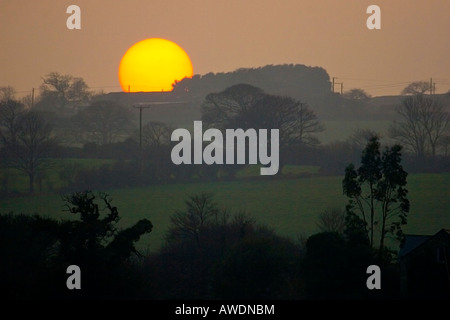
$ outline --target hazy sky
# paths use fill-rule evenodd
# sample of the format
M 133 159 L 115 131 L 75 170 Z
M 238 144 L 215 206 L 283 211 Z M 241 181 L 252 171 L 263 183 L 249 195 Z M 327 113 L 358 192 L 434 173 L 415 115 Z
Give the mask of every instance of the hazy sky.
M 79 1 L 49 0 L 0 0 L 0 86 L 11 85 L 22 95 L 41 85 L 41 77 L 53 71 L 82 77 L 93 90 L 121 91 L 117 75 L 120 59 L 129 47 L 140 40 L 153 37 L 166 38 L 179 44 L 191 58 L 195 74 L 201 74 L 233 71 L 237 69 L 289 63 L 323 67 L 338 82 L 344 82 L 344 91 L 355 87 L 362 88 L 372 95 L 398 94 L 406 84 L 413 81 L 434 79 L 437 93 L 450 90 L 450 0 L 206 0 L 128 0 L 124 1 L 88 0 Z M 81 30 L 66 29 L 67 7 L 73 3 L 81 8 Z M 374 4 L 381 8 L 381 30 L 370 30 L 366 27 L 367 7 Z

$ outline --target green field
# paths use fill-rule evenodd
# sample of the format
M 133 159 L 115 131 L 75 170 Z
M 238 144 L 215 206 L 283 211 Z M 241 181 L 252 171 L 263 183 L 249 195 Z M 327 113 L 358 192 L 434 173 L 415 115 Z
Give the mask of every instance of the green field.
M 66 159 L 51 159 L 50 162 L 51 167 L 45 171 L 45 174 L 42 178 L 42 182 L 39 187 L 39 177 L 35 177 L 36 187 L 35 185 L 36 191 L 50 191 L 60 189 L 61 187 L 65 187 L 64 180 L 61 175 L 73 175 L 77 170 L 84 169 L 91 169 L 98 168 L 104 165 L 111 165 L 116 161 L 112 159 L 72 159 L 68 158 Z M 23 172 L 13 168 L 0 168 L 0 182 L 7 177 L 8 179 L 8 187 L 9 191 L 18 192 L 27 192 L 29 181 L 27 176 Z
M 138 188 L 111 190 L 107 191 L 113 199 L 113 205 L 118 207 L 121 218 L 121 226 L 128 226 L 143 218 L 151 220 L 155 227 L 152 233 L 142 238 L 138 248 L 153 251 L 159 248 L 168 225 L 170 215 L 176 210 L 184 208 L 184 203 L 188 195 L 200 192 L 213 192 L 218 204 L 235 212 L 243 210 L 249 213 L 259 222 L 273 227 L 277 233 L 291 237 L 295 239 L 299 236 L 306 237 L 318 231 L 316 225 L 318 213 L 329 207 L 344 207 L 346 199 L 342 194 L 341 182 L 343 177 L 315 177 L 287 180 L 262 180 L 166 185 Z M 411 209 L 408 220 L 408 225 L 403 229 L 407 233 L 416 233 L 433 234 L 442 228 L 450 228 L 450 173 L 444 174 L 410 174 L 408 180 L 409 198 L 411 202 Z M 70 215 L 62 210 L 64 203 L 59 194 L 18 197 L 0 200 L 0 213 L 6 213 L 12 211 L 18 213 L 36 213 L 47 216 L 66 219 Z

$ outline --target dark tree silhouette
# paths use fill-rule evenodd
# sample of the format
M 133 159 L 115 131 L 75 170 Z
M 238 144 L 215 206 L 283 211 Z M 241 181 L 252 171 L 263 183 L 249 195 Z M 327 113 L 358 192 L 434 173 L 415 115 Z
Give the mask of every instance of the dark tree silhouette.
M 188 200 L 185 201 L 186 209 L 182 211 L 176 211 L 170 218 L 171 224 L 167 233 L 166 238 L 169 242 L 174 241 L 193 240 L 197 242 L 200 241 L 200 234 L 202 230 L 213 222 L 217 220 L 220 211 L 217 207 L 217 205 L 213 200 L 213 194 L 209 193 L 203 193 L 199 194 L 191 195 Z
M 43 114 L 37 111 L 24 111 L 22 105 L 9 101 L 6 105 L 2 105 L 0 112 L 0 138 L 3 146 L 4 160 L 8 166 L 15 168 L 23 172 L 28 176 L 29 182 L 29 191 L 34 193 L 35 178 L 52 165 L 48 158 L 57 145 L 52 135 L 52 127 L 46 120 Z
M 246 84 L 239 84 L 230 87 L 219 93 L 212 93 L 206 96 L 205 100 L 202 106 L 202 120 L 207 126 L 216 128 L 223 130 L 228 128 L 257 129 L 279 129 L 280 141 L 280 146 L 285 146 L 291 143 L 297 143 L 307 145 L 315 145 L 319 140 L 313 135 L 324 130 L 324 126 L 322 125 L 313 111 L 309 109 L 307 105 L 289 97 L 285 97 L 266 94 L 259 88 Z
M 71 75 L 66 75 L 56 72 L 51 72 L 42 78 L 43 83 L 40 88 L 40 100 L 37 104 L 38 108 L 48 109 L 55 108 L 78 107 L 89 102 L 92 94 L 89 90 L 89 88 L 83 79 L 78 77 L 74 77 Z
M 430 91 L 430 83 L 426 81 L 417 81 L 409 84 L 402 90 L 401 94 L 406 95 L 412 95 L 423 94 L 428 91 Z
M 361 129 L 359 128 L 354 130 L 347 140 L 351 147 L 361 152 L 364 148 L 366 146 L 367 142 L 371 137 L 376 136 L 381 139 L 381 135 L 377 132 L 371 129 Z
M 347 99 L 356 100 L 362 100 L 371 98 L 371 96 L 362 89 L 358 89 L 356 88 L 348 91 L 343 94 L 343 97 Z
M 319 220 L 317 223 L 317 227 L 323 232 L 335 232 L 339 234 L 344 234 L 345 226 L 345 211 L 339 208 L 331 207 L 333 208 L 328 208 L 321 212 L 319 216 Z
M 11 86 L 3 86 L 1 87 L 0 88 L 0 102 L 6 102 L 9 100 L 15 100 L 15 98 L 16 90 Z
M 151 232 L 153 227 L 152 223 L 148 219 L 143 219 L 139 221 L 132 227 L 119 231 L 116 225 L 120 219 L 117 207 L 111 205 L 112 201 L 108 194 L 101 194 L 98 196 L 103 204 L 103 209 L 96 201 L 97 197 L 92 191 L 84 191 L 82 192 L 76 192 L 63 197 L 68 212 L 80 216 L 81 222 L 70 222 L 69 224 L 72 228 L 76 228 L 77 236 L 71 239 L 72 243 L 71 248 L 83 248 L 87 250 L 94 250 L 100 248 L 104 248 L 108 253 L 114 256 L 120 255 L 122 260 L 127 258 L 132 254 L 140 255 L 133 245 L 143 234 Z M 107 210 L 108 214 L 100 220 L 100 211 Z M 68 234 L 68 239 L 75 233 Z
M 78 129 L 74 131 L 78 134 L 78 140 L 80 141 L 96 143 L 102 145 L 108 144 L 122 140 L 128 135 L 132 127 L 132 123 L 130 119 L 130 113 L 128 109 L 111 101 L 102 100 L 94 102 L 90 105 L 80 110 L 73 118 L 73 124 Z
M 357 170 L 353 164 L 346 166 L 343 184 L 343 192 L 349 199 L 347 207 L 347 221 L 350 227 L 355 227 L 361 219 L 359 226 L 364 228 L 368 237 L 371 246 L 375 247 L 374 239 L 378 227 L 379 245 L 380 252 L 385 249 L 385 238 L 388 233 L 396 235 L 399 241 L 403 237 L 402 226 L 407 223 L 407 215 L 409 211 L 409 203 L 406 186 L 407 182 L 407 173 L 401 165 L 401 146 L 395 145 L 389 148 L 387 146 L 381 155 L 379 140 L 377 136 L 370 138 L 361 156 L 361 165 Z
M 215 203 L 212 193 L 206 192 L 192 195 L 187 199 L 185 208 L 174 213 L 171 217 L 171 223 L 166 234 L 166 241 L 157 255 L 149 259 L 155 280 L 149 282 L 157 286 L 156 291 L 161 299 L 225 299 L 229 298 L 240 299 L 272 299 L 286 297 L 290 298 L 299 296 L 298 276 L 300 250 L 291 240 L 278 237 L 272 229 L 259 225 L 245 213 L 232 214 L 229 210 L 221 208 Z
M 83 298 L 118 298 L 137 293 L 140 285 L 138 275 L 128 275 L 128 272 L 132 272 L 134 259 L 142 256 L 135 246 L 141 236 L 152 231 L 153 227 L 152 223 L 146 219 L 142 219 L 132 226 L 124 229 L 119 228 L 117 224 L 120 219 L 117 207 L 112 205 L 112 200 L 108 194 L 100 193 L 96 196 L 92 191 L 74 192 L 63 197 L 68 212 L 77 216 L 81 220 L 67 221 L 59 229 L 60 247 L 59 255 L 63 262 L 78 265 L 83 272 L 84 292 L 80 293 Z M 101 215 L 104 210 L 107 215 Z M 123 292 L 126 287 L 127 292 Z
M 68 298 L 99 299 L 135 299 L 145 290 L 142 285 L 139 261 L 142 256 L 135 247 L 141 236 L 152 231 L 153 225 L 149 220 L 143 219 L 128 228 L 123 229 L 118 227 L 119 215 L 117 207 L 113 206 L 111 198 L 106 194 L 96 195 L 90 191 L 75 192 L 63 197 L 68 212 L 74 215 L 76 219 L 66 219 L 58 220 L 32 215 L 0 214 L 0 286 L 10 299 L 64 299 Z M 81 290 L 68 290 L 66 286 L 67 275 L 66 270 L 69 265 L 78 265 L 81 271 Z
M 142 147 L 159 147 L 165 145 L 169 145 L 171 140 L 170 139 L 171 132 L 173 131 L 168 125 L 162 122 L 153 121 L 149 122 L 142 127 Z M 137 136 L 136 141 L 139 141 L 139 132 L 135 135 Z
M 450 114 L 445 109 L 444 105 L 439 101 L 431 97 L 419 94 L 404 99 L 402 103 L 397 109 L 397 113 L 401 119 L 394 121 L 390 128 L 390 136 L 404 146 L 413 152 L 417 157 L 422 158 L 429 155 L 435 158 L 439 146 L 444 143 L 446 137 L 450 136 Z
M 20 120 L 22 116 L 26 111 L 24 105 L 17 101 L 13 100 L 7 100 L 3 101 L 0 101 L 0 133 L 3 141 L 16 141 L 19 128 Z

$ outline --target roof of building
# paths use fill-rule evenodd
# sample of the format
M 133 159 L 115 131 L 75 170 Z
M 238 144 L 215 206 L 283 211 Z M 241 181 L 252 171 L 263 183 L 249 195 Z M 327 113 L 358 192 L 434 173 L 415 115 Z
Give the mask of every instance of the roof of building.
M 449 236 L 450 236 L 450 229 L 440 229 L 436 234 L 432 235 L 423 235 L 405 234 L 404 241 L 399 251 L 399 257 L 400 259 L 404 257 L 408 254 L 416 249 L 420 246 L 427 242 L 431 239 L 443 233 Z

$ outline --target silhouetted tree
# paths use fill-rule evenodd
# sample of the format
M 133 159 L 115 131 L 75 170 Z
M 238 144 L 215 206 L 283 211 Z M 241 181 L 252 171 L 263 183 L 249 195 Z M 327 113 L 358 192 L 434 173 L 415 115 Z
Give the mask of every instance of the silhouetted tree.
M 72 125 L 76 127 L 75 133 L 78 141 L 91 142 L 103 145 L 112 143 L 120 140 L 124 140 L 124 137 L 129 134 L 132 124 L 129 110 L 122 106 L 110 101 L 96 101 L 87 107 L 80 109 L 78 113 L 72 119 L 73 123 Z
M 117 225 L 120 219 L 118 208 L 112 205 L 112 200 L 108 194 L 100 193 L 97 197 L 92 191 L 74 192 L 63 197 L 68 212 L 78 216 L 80 220 L 67 221 L 62 225 L 59 231 L 60 242 L 59 255 L 63 262 L 79 265 L 83 273 L 84 292 L 79 293 L 84 297 L 95 298 L 105 298 L 109 297 L 116 298 L 135 294 L 138 288 L 133 288 L 133 285 L 139 287 L 138 279 L 129 276 L 128 272 L 133 265 L 133 257 L 142 257 L 135 246 L 141 236 L 152 231 L 154 225 L 147 219 L 142 219 L 132 226 L 121 230 Z M 106 215 L 102 217 L 102 211 L 106 211 Z M 125 287 L 129 292 L 123 292 Z M 132 278 L 133 282 L 127 284 Z
M 219 207 L 215 202 L 212 193 L 206 192 L 192 195 L 187 199 L 185 208 L 174 213 L 171 217 L 171 223 L 167 231 L 164 244 L 157 254 L 149 257 L 147 269 L 154 271 L 153 276 L 148 281 L 154 285 L 161 299 L 222 299 L 226 298 L 243 299 L 268 299 L 291 298 L 299 296 L 299 272 L 300 249 L 288 239 L 277 236 L 273 230 L 257 224 L 254 219 L 244 213 L 231 214 L 229 210 Z
M 218 218 L 219 210 L 216 203 L 213 202 L 213 195 L 210 193 L 203 193 L 190 196 L 188 200 L 185 201 L 186 209 L 182 211 L 177 211 L 170 217 L 171 224 L 167 233 L 168 242 L 188 240 L 200 241 L 200 234 L 203 228 L 207 226 L 213 222 Z
M 333 208 L 329 208 L 322 211 L 319 215 L 319 220 L 317 223 L 318 228 L 323 232 L 335 232 L 339 234 L 344 234 L 345 226 L 345 212 L 339 208 Z
M 439 146 L 442 141 L 446 136 L 450 136 L 450 114 L 445 109 L 443 104 L 439 101 L 431 97 L 426 96 L 422 94 L 418 94 L 404 99 L 402 103 L 397 109 L 397 113 L 400 117 L 400 121 L 394 121 L 389 130 L 391 137 L 412 151 L 417 157 L 422 158 L 428 155 L 435 157 Z
M 401 94 L 404 95 L 411 95 L 424 94 L 425 92 L 430 91 L 430 83 L 426 81 L 417 81 L 409 84 L 402 90 Z
M 138 262 L 142 256 L 135 246 L 141 236 L 152 231 L 153 225 L 149 220 L 143 219 L 125 229 L 119 228 L 117 224 L 120 218 L 117 207 L 113 206 L 111 198 L 105 194 L 95 195 L 91 191 L 75 192 L 63 197 L 68 212 L 75 215 L 75 219 L 67 219 L 57 220 L 38 216 L 16 215 L 12 213 L 5 215 L 0 214 L 0 286 L 10 299 L 49 299 L 82 298 L 98 299 L 113 298 L 126 298 L 130 299 L 139 297 L 143 291 L 140 269 Z M 66 286 L 67 275 L 66 270 L 69 265 L 80 266 L 82 290 L 68 290 Z
M 170 137 L 172 131 L 170 127 L 166 124 L 162 122 L 152 121 L 145 124 L 142 128 L 142 147 L 159 147 L 163 145 L 169 145 L 171 140 Z M 137 133 L 136 141 L 139 141 L 139 133 Z
M 0 88 L 0 102 L 6 102 L 9 100 L 15 100 L 15 98 L 16 90 L 11 86 L 3 86 L 1 87 Z
M 371 137 L 376 136 L 380 139 L 381 139 L 381 134 L 371 129 L 361 129 L 359 128 L 354 130 L 347 140 L 350 143 L 352 147 L 358 150 L 358 152 L 362 151 Z
M 354 100 L 362 100 L 371 98 L 371 96 L 362 89 L 358 89 L 356 88 L 345 92 L 343 95 L 344 98 Z
M 253 221 L 243 216 L 231 216 L 227 210 L 218 207 L 213 198 L 213 194 L 206 192 L 190 195 L 185 202 L 186 206 L 183 210 L 178 210 L 170 217 L 171 223 L 165 235 L 165 241 L 158 254 L 153 258 L 151 270 L 155 268 L 159 286 L 158 291 L 161 298 L 180 298 L 185 299 L 212 298 L 211 278 L 214 266 L 227 249 L 253 228 Z
M 297 143 L 307 145 L 313 145 L 318 143 L 318 139 L 313 135 L 324 130 L 324 126 L 320 122 L 314 112 L 309 109 L 307 105 L 291 98 L 266 94 L 259 88 L 246 84 L 239 84 L 230 87 L 219 93 L 212 93 L 206 96 L 205 100 L 202 106 L 202 119 L 207 126 L 224 130 L 228 128 L 257 129 L 279 129 L 280 141 L 280 146 L 285 146 L 291 143 Z
M 389 148 L 387 146 L 381 155 L 380 149 L 379 138 L 375 136 L 370 138 L 361 156 L 361 165 L 357 170 L 352 163 L 346 167 L 343 183 L 343 192 L 350 199 L 346 208 L 348 223 L 352 226 L 362 226 L 368 235 L 370 245 L 374 248 L 374 237 L 377 227 L 379 227 L 379 246 L 380 252 L 384 250 L 385 238 L 388 233 L 395 234 L 399 241 L 402 237 L 402 226 L 407 223 L 407 215 L 409 211 L 409 203 L 406 186 L 407 182 L 407 173 L 401 165 L 401 146 L 395 145 Z
M 35 107 L 46 109 L 72 107 L 70 108 L 78 107 L 87 103 L 90 99 L 92 94 L 84 80 L 78 77 L 74 77 L 70 75 L 64 75 L 57 72 L 51 72 L 42 78 L 43 83 L 40 88 L 40 100 Z
M 13 100 L 7 100 L 3 101 L 0 101 L 0 133 L 3 142 L 5 140 L 10 141 L 16 141 L 19 128 L 20 119 L 26 111 L 23 104 L 17 101 Z
M 24 112 L 22 106 L 11 102 L 11 104 L 7 104 L 0 109 L 0 119 L 1 123 L 0 132 L 4 160 L 8 166 L 15 168 L 25 173 L 29 179 L 29 191 L 33 192 L 36 177 L 51 165 L 49 157 L 56 146 L 56 142 L 52 136 L 52 128 L 42 113 L 35 111 L 30 111 Z
M 124 230 L 119 231 L 116 226 L 120 218 L 117 207 L 111 205 L 112 201 L 108 194 L 100 194 L 99 199 L 101 200 L 100 204 L 96 202 L 97 196 L 90 191 L 85 191 L 81 192 L 76 192 L 63 197 L 68 212 L 79 216 L 81 223 L 71 222 L 69 223 L 77 229 L 78 234 L 76 238 L 72 239 L 80 243 L 75 243 L 74 247 L 82 248 L 88 250 L 93 250 L 103 247 L 115 256 L 120 256 L 122 261 L 132 254 L 140 255 L 134 246 L 134 243 L 139 240 L 140 236 L 151 231 L 153 226 L 149 220 L 145 219 L 139 221 L 133 226 Z M 105 210 L 109 213 L 101 220 L 100 213 Z M 100 207 L 102 201 L 104 208 Z

